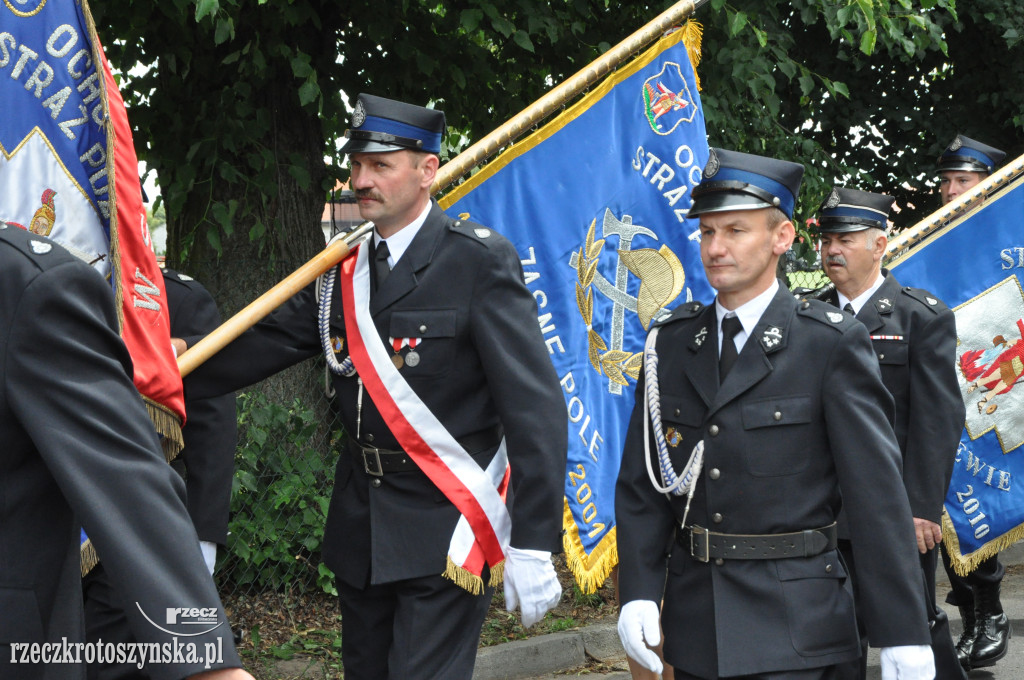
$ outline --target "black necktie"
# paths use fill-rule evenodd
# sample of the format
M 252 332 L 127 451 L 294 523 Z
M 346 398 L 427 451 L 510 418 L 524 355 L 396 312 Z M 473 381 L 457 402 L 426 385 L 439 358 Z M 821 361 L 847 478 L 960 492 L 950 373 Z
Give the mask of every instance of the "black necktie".
M 376 283 L 378 289 L 384 282 L 391 270 L 388 260 L 389 254 L 389 249 L 386 241 L 381 240 L 376 246 L 374 260 L 374 267 Z
M 844 311 L 854 316 L 856 316 L 856 314 L 852 306 L 852 304 L 848 302 L 844 305 L 843 310 Z
M 742 325 L 737 316 L 727 317 L 722 320 L 722 335 L 723 335 L 720 359 L 720 383 L 723 382 L 736 360 L 738 355 L 735 342 L 735 337 L 742 329 Z

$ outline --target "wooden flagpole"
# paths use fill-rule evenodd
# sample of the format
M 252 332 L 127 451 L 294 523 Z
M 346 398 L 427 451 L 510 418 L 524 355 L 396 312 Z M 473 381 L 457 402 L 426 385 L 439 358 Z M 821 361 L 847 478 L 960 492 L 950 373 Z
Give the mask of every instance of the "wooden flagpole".
M 601 56 L 440 168 L 430 192 L 435 195 L 486 160 L 616 68 L 632 55 L 687 18 L 708 0 L 681 0 Z M 356 244 L 370 234 L 373 224 L 366 222 L 336 241 L 331 242 L 326 248 L 181 355 L 178 359 L 179 372 L 184 377 L 319 276 L 345 258 Z

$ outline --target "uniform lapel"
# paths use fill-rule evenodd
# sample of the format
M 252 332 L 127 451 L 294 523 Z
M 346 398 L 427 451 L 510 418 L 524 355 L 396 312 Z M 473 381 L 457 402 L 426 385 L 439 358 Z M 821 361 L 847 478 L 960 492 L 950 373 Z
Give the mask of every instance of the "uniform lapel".
M 395 303 L 415 288 L 418 283 L 417 273 L 429 264 L 444 233 L 447 218 L 435 202 L 422 227 L 383 283 L 371 298 L 370 305 L 371 315 L 375 316 L 380 312 Z
M 689 351 L 696 355 L 695 360 L 684 362 L 684 370 L 689 380 L 706 404 L 710 406 L 718 387 L 717 317 L 714 304 L 706 306 L 696 323 L 691 326 L 694 330 L 691 336 L 683 339 Z
M 788 291 L 780 288 L 745 343 L 735 363 L 725 381 L 719 388 L 715 396 L 710 409 L 712 413 L 750 389 L 770 374 L 773 369 L 770 357 L 787 346 L 792 316 L 797 303 Z
M 886 274 L 884 282 L 865 305 L 861 309 L 856 318 L 864 324 L 871 335 L 883 328 L 886 318 L 890 316 L 894 308 L 896 296 L 899 292 L 899 285 L 893 276 Z

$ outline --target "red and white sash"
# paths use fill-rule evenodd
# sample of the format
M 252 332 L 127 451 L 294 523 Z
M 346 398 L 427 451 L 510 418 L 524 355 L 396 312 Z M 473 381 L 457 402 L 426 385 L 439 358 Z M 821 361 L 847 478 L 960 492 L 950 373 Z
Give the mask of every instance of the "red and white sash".
M 368 248 L 361 247 L 341 263 L 341 294 L 350 355 L 367 392 L 402 449 L 458 509 L 462 515 L 451 540 L 445 576 L 470 592 L 479 593 L 483 590 L 482 571 L 485 564 L 489 566 L 492 586 L 501 582 L 504 556 L 509 545 L 511 521 L 505 502 L 509 472 L 504 438 L 486 471 L 480 467 L 415 393 L 391 361 L 387 347 L 378 333 L 369 310 L 369 275 Z

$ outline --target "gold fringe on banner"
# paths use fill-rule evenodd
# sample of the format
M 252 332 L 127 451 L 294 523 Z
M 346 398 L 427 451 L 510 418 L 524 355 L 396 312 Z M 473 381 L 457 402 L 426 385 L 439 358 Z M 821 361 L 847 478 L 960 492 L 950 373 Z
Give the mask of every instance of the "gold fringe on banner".
M 180 418 L 170 409 L 147 397 L 143 397 L 148 413 L 160 438 L 162 448 L 167 462 L 174 460 L 183 448 L 184 444 L 181 428 Z
M 91 542 L 88 538 L 81 546 L 80 552 L 81 570 L 82 577 L 86 576 L 90 570 L 98 564 L 99 558 Z
M 695 81 L 698 91 L 702 90 L 700 78 L 697 69 L 702 57 L 702 42 L 703 26 L 699 22 L 692 20 L 688 20 L 680 29 L 683 33 L 682 41 L 686 49 L 693 69 Z
M 947 511 L 944 508 L 941 522 L 942 526 L 943 541 L 951 557 L 951 563 L 956 573 L 965 578 L 972 572 L 984 561 L 1016 543 L 1024 538 L 1024 525 L 1019 525 L 1006 533 L 980 547 L 977 551 L 965 555 L 961 553 L 957 535 Z
M 582 592 L 586 594 L 594 593 L 604 584 L 614 567 L 618 564 L 617 541 L 617 532 L 614 526 L 588 556 L 580 540 L 577 526 L 572 515 L 567 499 L 564 499 L 563 525 L 565 529 L 563 536 L 563 548 L 565 552 L 567 566 L 574 577 Z
M 482 577 L 456 564 L 449 555 L 446 559 L 446 567 L 442 575 L 473 595 L 481 595 L 484 589 Z M 489 586 L 495 587 L 502 584 L 505 561 L 503 560 L 490 569 Z

